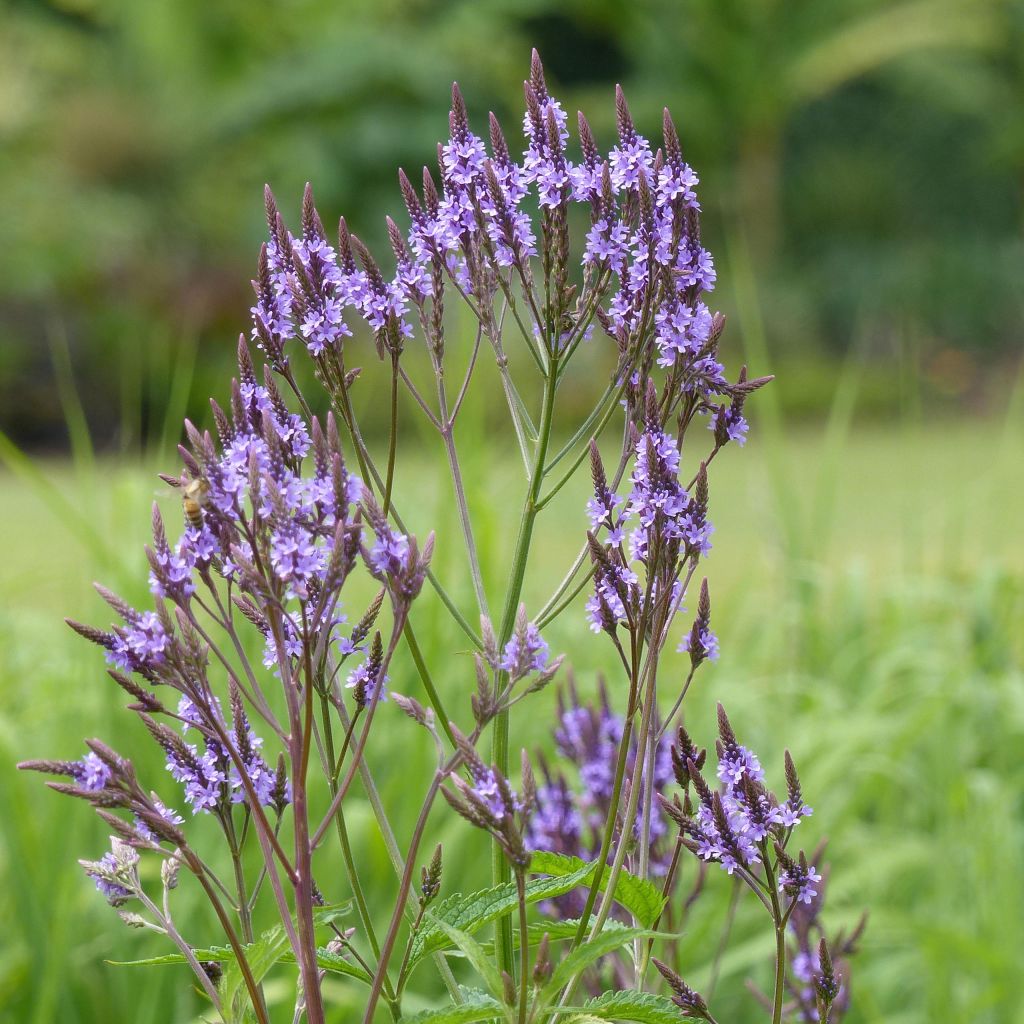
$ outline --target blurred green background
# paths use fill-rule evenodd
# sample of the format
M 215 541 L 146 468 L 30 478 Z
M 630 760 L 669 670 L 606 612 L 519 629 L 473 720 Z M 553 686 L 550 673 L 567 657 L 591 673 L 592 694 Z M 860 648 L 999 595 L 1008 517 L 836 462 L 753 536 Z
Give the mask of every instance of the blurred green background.
M 33 447 L 59 447 L 65 439 L 55 368 L 68 362 L 85 395 L 86 413 L 101 446 L 130 452 L 163 423 L 170 366 L 196 363 L 187 398 L 201 406 L 229 356 L 224 340 L 238 330 L 263 230 L 260 189 L 269 181 L 293 219 L 304 182 L 312 179 L 326 223 L 343 213 L 366 240 L 383 240 L 383 214 L 397 204 L 396 168 L 434 164 L 434 145 L 445 128 L 448 85 L 458 78 L 478 123 L 493 108 L 512 131 L 521 116 L 521 86 L 531 45 L 540 47 L 552 84 L 568 109 L 586 108 L 601 141 L 610 142 L 615 122 L 609 87 L 621 81 L 641 129 L 657 136 L 662 105 L 672 108 L 689 158 L 702 177 L 706 232 L 722 271 L 721 303 L 732 310 L 726 232 L 743 228 L 760 288 L 770 348 L 786 404 L 812 414 L 830 401 L 835 358 L 852 345 L 862 345 L 873 366 L 861 406 L 883 415 L 898 409 L 908 380 L 921 399 L 945 407 L 987 409 L 1000 401 L 1018 352 L 1024 260 L 1021 232 L 1024 179 L 1024 5 L 1017 0 L 831 0 L 638 0 L 476 0 L 440 3 L 427 0 L 283 0 L 275 3 L 82 0 L 8 0 L 0 42 L 0 190 L 4 203 L 0 265 L 0 429 Z
M 358 234 L 381 246 L 384 214 L 399 207 L 395 168 L 428 165 L 445 130 L 449 82 L 459 79 L 477 125 L 492 108 L 514 134 L 531 45 L 540 47 L 552 88 L 570 110 L 584 108 L 602 143 L 613 138 L 612 84 L 622 82 L 640 128 L 655 136 L 667 103 L 702 182 L 705 239 L 717 258 L 729 361 L 779 378 L 753 405 L 752 443 L 717 460 L 711 488 L 717 547 L 707 566 L 724 656 L 695 690 L 691 723 L 707 737 L 718 698 L 779 778 L 782 746 L 794 749 L 815 814 L 804 843 L 831 836 L 832 921 L 850 924 L 865 906 L 873 916 L 854 979 L 854 1022 L 1024 1022 L 1019 980 L 1024 934 L 1024 540 L 1024 392 L 1020 378 L 1024 271 L 1024 4 L 1018 0 L 789 0 L 370 2 L 9 1 L 0 13 L 0 529 L 4 570 L 0 609 L 0 760 L 79 755 L 81 735 L 115 736 L 169 800 L 173 795 L 138 729 L 125 730 L 99 657 L 62 629 L 63 614 L 103 623 L 107 613 L 88 585 L 95 578 L 145 605 L 144 542 L 153 498 L 173 522 L 177 501 L 154 472 L 173 469 L 181 416 L 205 418 L 208 395 L 224 396 L 263 230 L 262 183 L 269 181 L 294 222 L 304 181 L 312 179 L 326 224 L 343 213 Z M 83 807 L 71 807 L 6 767 L 0 779 L 0 1021 L 160 1024 L 194 1021 L 199 1005 L 178 971 L 117 972 L 102 961 L 162 951 L 158 939 L 125 932 L 74 863 L 100 854 L 106 833 Z M 498 594 L 522 484 L 483 395 L 466 403 L 461 447 L 488 580 Z M 753 908 L 742 906 L 715 996 L 722 1022 L 760 1019 L 742 979 L 764 979 L 770 953 Z M 584 526 L 579 486 L 550 513 L 526 592 L 542 602 L 574 554 Z M 398 494 L 420 531 L 445 520 L 444 463 L 425 451 L 398 473 Z M 405 762 L 383 746 L 370 752 L 404 836 L 419 798 L 408 786 L 429 758 L 391 718 Z M 694 985 L 707 983 L 730 886 L 719 878 L 684 942 Z M 394 881 L 364 805 L 354 804 L 351 827 L 383 922 Z M 605 659 L 573 608 L 550 631 L 589 691 Z M 417 629 L 434 665 L 462 648 L 435 600 L 424 598 Z M 486 881 L 482 846 L 451 841 L 448 891 Z M 465 705 L 469 671 L 457 657 L 442 683 L 454 706 Z M 438 569 L 457 591 L 463 561 L 454 543 L 438 546 Z M 360 991 L 334 991 L 337 1021 L 356 1013 Z M 592 385 L 579 373 L 571 397 L 585 409 Z M 399 663 L 395 688 L 417 692 L 408 663 Z M 197 943 L 209 935 L 202 917 L 185 915 Z M 537 725 L 517 738 L 530 748 L 545 741 Z M 341 876 L 320 883 L 344 898 Z M 372 377 L 360 400 L 373 415 Z M 454 835 L 439 816 L 437 839 Z

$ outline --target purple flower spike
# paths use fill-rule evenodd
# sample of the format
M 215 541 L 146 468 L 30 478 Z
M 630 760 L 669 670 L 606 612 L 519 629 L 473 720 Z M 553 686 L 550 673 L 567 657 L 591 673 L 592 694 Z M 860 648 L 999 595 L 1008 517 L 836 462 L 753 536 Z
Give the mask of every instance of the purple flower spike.
M 814 885 L 821 881 L 822 877 L 814 868 L 800 864 L 792 864 L 780 873 L 778 887 L 780 892 L 792 896 L 795 901 L 809 905 L 818 892 Z
M 94 882 L 97 890 L 102 894 L 109 904 L 116 907 L 124 903 L 133 895 L 132 891 L 121 884 L 112 879 L 118 869 L 118 865 L 113 853 L 107 852 L 97 863 L 97 867 L 93 869 L 87 869 L 86 873 Z
M 509 673 L 510 681 L 516 681 L 533 672 L 543 671 L 547 667 L 549 655 L 549 645 L 541 636 L 537 627 L 532 623 L 525 623 L 521 628 L 517 628 L 513 635 L 506 644 L 501 657 L 500 668 Z
M 104 789 L 111 779 L 111 772 L 107 764 L 94 753 L 90 751 L 79 762 L 75 763 L 72 776 L 82 789 L 92 792 L 98 792 Z

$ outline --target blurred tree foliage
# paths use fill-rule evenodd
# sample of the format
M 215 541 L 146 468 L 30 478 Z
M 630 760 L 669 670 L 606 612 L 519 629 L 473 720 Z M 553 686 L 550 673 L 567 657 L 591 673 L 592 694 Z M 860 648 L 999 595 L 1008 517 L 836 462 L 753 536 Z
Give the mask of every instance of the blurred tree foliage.
M 195 408 L 232 355 L 231 336 L 246 322 L 247 288 L 263 229 L 260 187 L 267 180 L 293 216 L 306 178 L 313 180 L 325 221 L 344 212 L 358 234 L 381 243 L 383 212 L 399 204 L 393 169 L 429 163 L 446 126 L 447 86 L 457 76 L 479 122 L 493 108 L 511 130 L 518 119 L 530 45 L 541 49 L 551 82 L 570 110 L 583 106 L 605 140 L 614 129 L 610 84 L 622 81 L 639 125 L 656 135 L 663 103 L 669 103 L 705 186 L 706 229 L 729 284 L 731 254 L 748 256 L 775 359 L 797 354 L 828 377 L 834 354 L 866 335 L 883 358 L 897 337 L 941 389 L 962 395 L 984 367 L 1006 365 L 1021 336 L 1024 6 L 1021 0 L 553 0 L 145 0 L 7 0 L 0 37 L 0 428 L 27 444 L 59 444 L 77 403 L 72 379 L 99 442 L 129 448 L 163 429 L 167 416 Z

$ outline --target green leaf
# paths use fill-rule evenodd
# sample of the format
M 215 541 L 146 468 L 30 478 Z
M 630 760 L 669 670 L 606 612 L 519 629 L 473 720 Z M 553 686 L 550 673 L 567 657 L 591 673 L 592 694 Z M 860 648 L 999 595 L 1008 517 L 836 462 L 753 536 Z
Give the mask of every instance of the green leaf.
M 276 925 L 261 934 L 259 938 L 245 947 L 245 960 L 248 964 L 254 980 L 258 983 L 289 949 L 289 940 L 282 925 Z M 243 974 L 236 959 L 230 957 L 219 986 L 224 1011 L 230 1020 L 244 1020 L 246 1008 L 249 1001 Z
M 649 880 L 641 879 L 622 869 L 619 874 L 614 895 L 615 901 L 631 912 L 641 926 L 650 928 L 657 920 L 665 904 L 665 898 L 659 888 Z M 586 865 L 580 858 L 539 851 L 533 854 L 530 867 L 531 873 L 542 873 L 556 877 L 576 875 L 588 865 L 593 870 L 594 864 Z M 598 887 L 600 892 L 606 892 L 609 873 L 606 869 Z
M 502 979 L 496 967 L 486 953 L 481 945 L 466 932 L 455 927 L 442 920 L 434 918 L 434 921 L 443 932 L 463 953 L 470 962 L 482 980 L 486 983 L 492 994 L 501 997 L 503 990 Z
M 313 914 L 314 922 L 317 926 L 322 926 L 330 924 L 352 913 L 354 900 L 349 900 L 341 903 L 314 908 Z
M 513 911 L 519 905 L 515 882 L 510 882 L 468 895 L 454 894 L 439 903 L 431 916 L 433 920 L 419 931 L 413 941 L 410 959 L 410 969 L 426 955 L 450 947 L 449 939 L 437 923 L 442 921 L 468 934 L 474 933 L 487 924 Z M 545 867 L 541 870 L 556 877 L 530 880 L 526 887 L 526 903 L 531 904 L 563 894 L 584 883 L 593 873 L 594 865 L 576 859 L 576 866 L 571 870 L 565 870 L 565 864 L 557 864 L 557 874 Z M 565 862 L 571 858 L 559 858 Z
M 319 947 L 317 954 L 318 965 L 325 970 L 355 978 L 369 984 L 373 978 L 360 967 L 344 959 L 342 955 L 330 951 L 324 947 Z M 105 961 L 109 966 L 128 967 L 139 967 L 173 965 L 180 965 L 186 963 L 184 955 L 176 953 L 151 958 L 129 961 Z M 213 947 L 204 949 L 194 949 L 194 956 L 201 962 L 229 962 L 234 960 L 234 954 L 230 947 Z M 279 959 L 278 963 L 295 965 L 296 961 L 292 951 L 287 951 Z
M 567 940 L 574 938 L 578 929 L 579 920 L 574 918 L 563 920 L 545 920 L 528 924 L 528 944 L 531 948 L 537 945 L 546 933 L 551 942 Z M 623 929 L 628 926 L 614 919 L 608 919 L 603 926 L 603 930 Z M 518 950 L 520 937 L 518 929 L 513 931 L 513 948 Z M 493 942 L 484 942 L 483 946 L 488 955 L 493 955 Z
M 504 1014 L 504 1009 L 501 1003 L 487 994 L 476 990 L 464 990 L 465 1000 L 462 1004 L 452 1004 L 439 1009 L 425 1010 L 410 1016 L 403 1016 L 398 1024 L 470 1024 L 476 1022 L 500 1019 Z
M 638 1022 L 642 1024 L 680 1024 L 680 1011 L 667 997 L 644 992 L 624 991 L 622 992 L 608 992 L 588 1002 L 584 1006 L 565 1009 L 578 1012 L 590 1019 Z M 581 1018 L 571 1018 L 577 1022 Z
M 588 966 L 609 953 L 616 951 L 634 939 L 647 938 L 657 934 L 645 929 L 623 927 L 617 929 L 603 930 L 598 934 L 570 952 L 555 968 L 550 979 L 541 994 L 541 1000 L 545 1001 L 554 995 L 568 982 Z
M 171 965 L 178 965 L 186 963 L 185 957 L 179 953 L 174 953 L 150 958 L 128 961 L 104 961 L 108 966 L 127 967 L 141 967 Z M 196 959 L 202 962 L 226 962 L 234 959 L 233 951 L 228 947 L 212 947 L 203 949 L 197 948 L 193 950 Z
M 277 926 L 263 934 L 257 941 L 244 947 L 246 957 L 255 980 L 259 982 L 276 963 L 295 965 L 296 960 L 282 928 Z M 228 945 L 194 949 L 193 954 L 198 961 L 229 964 L 220 986 L 227 1011 L 234 1016 L 233 1000 L 243 992 L 244 979 L 238 968 L 234 952 Z M 323 970 L 353 978 L 367 984 L 372 983 L 372 977 L 363 969 L 323 946 L 317 949 L 317 963 Z M 180 952 L 156 957 L 130 961 L 107 961 L 110 965 L 131 967 L 177 965 L 186 963 L 185 957 Z M 314 916 L 316 924 L 323 925 L 335 920 L 350 912 L 353 903 L 349 902 L 316 909 Z
M 361 981 L 369 985 L 372 981 L 372 976 L 361 967 L 345 959 L 342 955 L 334 953 L 323 947 L 319 947 L 317 951 L 317 961 L 319 967 L 329 972 L 344 975 Z M 282 963 L 295 963 L 294 955 L 289 952 L 282 959 Z

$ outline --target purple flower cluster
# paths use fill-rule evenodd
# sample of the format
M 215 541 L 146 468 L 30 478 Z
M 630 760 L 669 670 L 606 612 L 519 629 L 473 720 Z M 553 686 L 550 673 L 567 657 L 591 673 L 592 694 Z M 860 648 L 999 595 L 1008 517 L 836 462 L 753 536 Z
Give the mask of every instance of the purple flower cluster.
M 595 452 L 593 456 L 595 494 L 586 507 L 591 521 L 592 550 L 595 556 L 594 591 L 586 606 L 591 630 L 612 632 L 618 626 L 635 624 L 642 613 L 646 589 L 633 565 L 640 563 L 651 580 L 650 594 L 654 603 L 667 597 L 670 617 L 678 611 L 683 589 L 678 577 L 679 558 L 702 558 L 710 552 L 713 527 L 707 517 L 706 474 L 701 470 L 695 490 L 691 495 L 679 481 L 680 455 L 676 439 L 653 425 L 640 434 L 635 445 L 630 494 L 624 499 L 610 490 Z M 717 657 L 717 640 L 705 624 L 700 639 L 704 648 L 703 657 Z M 593 546 L 600 541 L 608 546 L 599 550 Z M 689 650 L 689 637 L 680 649 Z M 622 544 L 628 538 L 628 553 Z
M 788 895 L 798 902 L 809 904 L 817 894 L 817 889 L 813 887 L 821 880 L 822 876 L 811 866 L 794 862 L 783 869 L 779 877 L 778 887 L 780 892 Z
M 201 753 L 197 745 L 184 743 L 166 747 L 167 769 L 175 780 L 183 784 L 185 801 L 191 806 L 194 813 L 214 811 L 226 803 L 240 803 L 249 800 L 248 791 L 240 772 L 223 743 L 210 733 L 207 717 L 188 696 L 181 696 L 177 713 L 183 722 L 182 730 L 186 735 L 193 728 L 202 731 L 204 748 Z M 270 805 L 290 802 L 290 793 L 281 793 L 276 774 L 267 764 L 260 753 L 262 741 L 251 728 L 239 702 L 235 701 L 231 740 L 243 763 L 247 779 L 261 805 Z M 210 702 L 210 712 L 223 724 L 223 717 L 219 703 L 215 699 Z
M 499 784 L 499 777 L 494 769 L 475 765 L 469 766 L 472 779 L 470 791 L 487 809 L 498 823 L 522 809 L 522 805 L 514 791 Z
M 635 521 L 636 525 L 629 538 L 632 557 L 645 561 L 649 557 L 652 540 L 663 542 L 678 540 L 690 550 L 704 556 L 711 550 L 710 537 L 714 527 L 707 521 L 707 505 L 696 496 L 690 497 L 679 481 L 680 459 L 678 446 L 674 438 L 655 428 L 649 428 L 640 437 L 635 448 L 635 462 L 631 479 L 632 487 L 622 517 L 627 521 Z
M 390 678 L 385 674 L 381 675 L 379 663 L 375 664 L 375 660 L 371 655 L 348 674 L 346 682 L 346 687 L 357 692 L 357 701 L 366 704 L 374 702 L 382 702 L 387 701 L 387 684 Z
M 719 863 L 730 875 L 739 869 L 747 869 L 762 861 L 772 843 L 782 840 L 788 831 L 813 811 L 803 803 L 798 777 L 790 757 L 786 756 L 787 797 L 782 802 L 763 784 L 764 774 L 756 754 L 738 742 L 724 711 L 719 704 L 718 778 L 721 784 L 719 790 L 713 792 L 701 775 L 705 753 L 697 751 L 684 728 L 680 728 L 672 753 L 677 782 L 687 790 L 692 783 L 698 799 L 695 814 L 683 816 L 664 801 L 663 805 L 680 825 L 692 851 L 704 860 Z M 785 875 L 785 891 L 803 900 L 815 878 L 813 869 L 802 870 L 795 862 L 790 862 L 790 875 Z
M 159 816 L 170 825 L 175 826 L 182 824 L 184 820 L 174 809 L 167 806 L 155 796 L 152 801 L 153 807 Z M 155 844 L 160 843 L 160 837 L 137 814 L 133 821 L 135 833 L 144 839 Z
M 530 850 L 525 840 L 525 827 L 534 810 L 536 793 L 532 772 L 524 754 L 521 795 L 514 790 L 506 777 L 495 766 L 484 763 L 471 741 L 453 726 L 453 735 L 461 765 L 467 777 L 454 772 L 447 777 L 452 788 L 442 787 L 440 791 L 452 809 L 474 826 L 488 832 L 501 847 L 512 865 L 523 870 L 530 862 Z
M 704 626 L 698 629 L 697 633 L 692 632 L 685 634 L 677 651 L 689 653 L 699 662 L 706 659 L 712 661 L 717 660 L 720 652 L 719 642 L 716 634 Z
M 717 443 L 722 444 L 732 440 L 742 447 L 746 442 L 749 425 L 742 413 L 742 404 L 734 402 L 727 406 L 723 405 L 717 407 L 712 415 L 708 426 L 711 431 L 715 433 Z
M 137 866 L 140 858 L 138 851 L 133 846 L 119 838 L 111 836 L 111 850 L 105 854 L 97 861 L 89 861 L 83 860 L 79 862 L 98 890 L 111 906 L 119 907 L 136 895 L 139 889 Z
M 345 468 L 333 418 L 324 430 L 314 419 L 311 430 L 299 416 L 289 411 L 269 373 L 259 384 L 244 341 L 239 347 L 239 378 L 233 389 L 230 417 L 215 405 L 219 442 L 187 424 L 192 449 L 184 452 L 185 470 L 179 485 L 185 490 L 193 480 L 202 482 L 201 512 L 190 518 L 177 545 L 171 546 L 158 513 L 154 513 L 154 545 L 149 553 L 153 593 L 187 609 L 200 580 L 212 582 L 211 572 L 223 576 L 252 598 L 245 606 L 246 617 L 262 631 L 266 644 L 264 663 L 279 672 L 292 664 L 306 642 L 328 637 L 332 643 L 343 643 L 338 627 L 346 621 L 338 594 L 358 555 L 362 532 L 354 507 L 364 497 L 361 480 Z M 124 605 L 115 605 L 127 622 L 106 636 L 110 660 L 124 670 L 140 672 L 152 681 L 175 681 L 181 659 L 171 620 L 156 613 L 138 613 Z M 391 539 L 391 551 L 406 540 Z M 269 601 L 275 612 L 259 611 Z
M 518 681 L 533 672 L 542 672 L 548 665 L 550 649 L 548 643 L 542 638 L 536 624 L 521 622 L 503 649 L 499 665 L 500 669 L 508 673 L 510 682 Z
M 114 627 L 112 644 L 107 654 L 108 660 L 116 666 L 130 672 L 151 673 L 155 672 L 163 659 L 168 641 L 168 634 L 158 616 L 153 612 L 137 612 L 130 610 L 124 627 Z
M 93 793 L 102 791 L 111 780 L 112 774 L 108 765 L 95 753 L 90 750 L 80 761 L 71 763 L 69 774 L 82 789 Z
M 311 189 L 307 185 L 303 206 L 301 234 L 296 238 L 286 228 L 268 188 L 266 196 L 270 240 L 262 249 L 256 290 L 257 300 L 252 309 L 252 337 L 275 365 L 284 365 L 283 350 L 287 341 L 299 337 L 315 360 L 341 353 L 345 338 L 352 333 L 345 319 L 345 310 L 355 310 L 385 346 L 400 349 L 402 340 L 412 334 L 412 326 L 406 321 L 410 302 L 421 302 L 427 287 L 422 265 L 414 260 L 404 248 L 395 254 L 399 265 L 393 280 L 385 280 L 378 266 L 358 240 L 350 236 L 342 221 L 337 249 L 327 241 L 325 230 L 314 208 Z
M 637 131 L 620 90 L 617 95 L 618 143 L 602 155 L 584 117 L 579 117 L 580 160 L 571 157 L 566 112 L 548 90 L 540 60 L 535 53 L 527 83 L 522 159 L 515 161 L 496 117 L 490 117 L 489 145 L 472 130 L 459 88 L 453 87 L 448 140 L 439 148 L 440 190 L 425 170 L 422 197 L 403 173 L 399 179 L 411 223 L 405 238 L 390 220 L 388 227 L 397 270 L 390 280 L 342 222 L 337 249 L 329 244 L 307 187 L 299 236 L 287 231 L 272 196 L 267 197 L 269 240 L 262 253 L 253 314 L 253 337 L 278 364 L 286 341 L 300 337 L 315 358 L 340 351 L 350 331 L 344 320 L 345 309 L 354 309 L 374 331 L 380 345 L 396 353 L 413 330 L 408 317 L 413 306 L 422 314 L 428 299 L 438 304 L 447 279 L 462 293 L 484 299 L 495 283 L 480 267 L 487 263 L 496 273 L 514 267 L 524 284 L 533 281 L 529 260 L 538 253 L 537 234 L 525 203 L 532 197 L 539 208 L 546 243 L 560 231 L 572 203 L 590 207 L 591 224 L 581 259 L 585 272 L 597 275 L 605 304 L 599 317 L 608 333 L 620 339 L 650 337 L 660 365 L 676 370 L 679 393 L 696 394 L 700 411 L 710 411 L 709 397 L 729 390 L 710 343 L 720 325 L 701 298 L 716 283 L 712 256 L 700 245 L 696 175 L 683 158 L 678 138 L 667 112 L 664 121 L 664 148 L 655 153 L 650 141 Z M 533 323 L 535 334 L 544 335 L 544 325 Z
M 369 554 L 368 563 L 372 572 L 380 578 L 397 576 L 403 569 L 407 560 L 409 551 L 409 542 L 407 537 L 392 529 L 383 521 L 375 532 L 375 540 Z
M 104 897 L 110 905 L 116 907 L 121 905 L 133 896 L 132 890 L 116 880 L 120 866 L 112 852 L 107 852 L 98 862 L 86 868 L 86 873 L 93 881 L 97 889 Z

